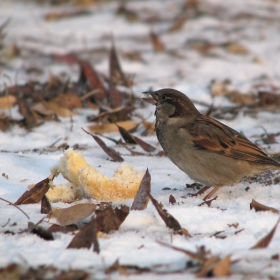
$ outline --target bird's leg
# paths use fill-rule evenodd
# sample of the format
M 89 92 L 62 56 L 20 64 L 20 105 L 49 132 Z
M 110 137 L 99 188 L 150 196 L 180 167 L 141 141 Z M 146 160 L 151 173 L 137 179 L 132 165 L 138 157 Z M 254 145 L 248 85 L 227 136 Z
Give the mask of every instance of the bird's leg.
M 210 186 L 206 186 L 204 187 L 197 192 L 193 194 L 188 194 L 188 196 L 193 197 L 197 197 L 197 196 L 202 194 L 210 188 Z
M 223 185 L 217 185 L 211 192 L 206 195 L 203 199 L 205 201 L 211 198 L 222 186 Z

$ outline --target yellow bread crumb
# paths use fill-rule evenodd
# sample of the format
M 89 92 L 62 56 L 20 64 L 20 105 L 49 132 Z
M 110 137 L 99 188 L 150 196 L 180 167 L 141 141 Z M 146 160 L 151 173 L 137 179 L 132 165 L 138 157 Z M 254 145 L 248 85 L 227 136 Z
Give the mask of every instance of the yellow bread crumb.
M 47 197 L 50 201 L 55 202 L 62 201 L 66 202 L 70 202 L 75 200 L 84 196 L 84 191 L 82 187 L 76 186 L 75 186 L 71 183 L 63 183 L 59 184 L 53 185 L 46 194 Z
M 53 174 L 57 174 L 61 173 L 64 178 L 68 180 L 71 184 L 63 184 L 65 188 L 64 191 L 62 185 L 54 186 L 47 194 L 51 201 L 61 200 L 65 201 L 62 197 L 73 197 L 73 199 L 82 198 L 85 193 L 99 200 L 106 201 L 119 201 L 134 198 L 137 192 L 144 173 L 139 173 L 130 166 L 126 164 L 121 164 L 115 172 L 113 177 L 111 178 L 95 169 L 87 163 L 81 153 L 77 152 L 70 148 L 64 152 L 64 156 L 60 158 L 59 162 L 50 169 Z M 57 186 L 59 188 L 55 190 Z M 63 193 L 65 190 L 65 196 Z M 69 199 L 65 200 L 69 202 Z

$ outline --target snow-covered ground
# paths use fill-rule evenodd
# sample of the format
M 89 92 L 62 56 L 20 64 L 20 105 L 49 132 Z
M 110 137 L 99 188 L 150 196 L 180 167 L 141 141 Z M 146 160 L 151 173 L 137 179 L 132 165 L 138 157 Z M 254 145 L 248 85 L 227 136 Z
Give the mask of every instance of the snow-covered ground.
M 2 1 L 0 3 L 0 23 L 10 17 L 6 32 L 4 52 L 9 52 L 8 47 L 15 43 L 21 51 L 21 55 L 10 59 L 5 56 L 5 67 L 0 65 L 0 90 L 9 85 L 24 84 L 31 79 L 46 81 L 51 73 L 63 77 L 69 76 L 74 81 L 78 79 L 79 71 L 77 66 L 56 62 L 48 57 L 53 53 L 62 54 L 73 52 L 90 61 L 100 73 L 108 75 L 108 51 L 111 46 L 112 33 L 124 72 L 135 76 L 133 90 L 137 96 L 149 88 L 157 89 L 171 87 L 182 91 L 192 99 L 216 106 L 233 104 L 223 97 L 212 97 L 208 88 L 211 80 L 230 80 L 233 88 L 243 93 L 252 92 L 255 85 L 265 89 L 279 88 L 280 57 L 280 2 L 267 0 L 229 1 L 207 0 L 200 4 L 201 16 L 187 18 L 181 29 L 174 32 L 167 32 L 178 15 L 184 1 L 128 1 L 126 7 L 138 14 L 138 20 L 131 22 L 115 12 L 120 4 L 116 1 L 101 1 L 87 8 L 90 14 L 46 22 L 44 15 L 52 11 L 62 11 L 74 8 L 70 6 L 37 6 L 34 2 Z M 183 279 L 195 279 L 195 273 L 185 267 L 190 258 L 185 254 L 160 245 L 157 240 L 192 251 L 203 245 L 213 253 L 222 256 L 231 255 L 231 261 L 238 260 L 231 265 L 232 275 L 226 279 L 280 279 L 280 229 L 277 229 L 268 249 L 248 250 L 272 229 L 278 220 L 278 215 L 271 212 L 256 212 L 249 207 L 252 199 L 280 210 L 280 183 L 267 186 L 259 183 L 241 182 L 233 187 L 227 186 L 218 191 L 218 199 L 212 202 L 211 206 L 198 206 L 202 201 L 202 196 L 188 198 L 186 184 L 194 183 L 166 157 L 131 156 L 125 148 L 117 147 L 126 162 L 138 171 L 143 173 L 148 166 L 152 179 L 152 194 L 191 234 L 192 238 L 172 234 L 172 230 L 168 229 L 150 201 L 145 211 L 131 211 L 119 230 L 99 239 L 100 253 L 85 249 L 66 249 L 72 238 L 72 234 L 54 233 L 55 241 L 46 241 L 35 235 L 28 233 L 17 234 L 27 228 L 28 221 L 36 223 L 46 215 L 40 214 L 40 204 L 32 204 L 19 206 L 30 216 L 30 221 L 14 207 L 0 200 L 0 268 L 12 263 L 17 263 L 35 268 L 41 265 L 52 265 L 61 269 L 83 269 L 92 274 L 92 279 Z M 80 129 L 89 126 L 86 117 L 98 112 L 88 108 L 82 108 L 74 118 L 61 118 L 60 122 L 49 121 L 31 131 L 15 126 L 5 132 L 0 132 L 0 173 L 5 175 L 0 176 L 0 197 L 15 202 L 27 189 L 28 185 L 36 183 L 50 175 L 50 168 L 63 156 L 63 151 L 51 151 L 43 150 L 60 138 L 71 146 L 76 144 L 85 145 L 85 150 L 81 151 L 88 163 L 105 174 L 112 176 L 120 163 L 109 161 L 108 157 L 92 139 Z M 226 124 L 243 133 L 252 141 L 259 140 L 264 128 L 270 133 L 279 133 L 280 113 L 260 112 L 253 116 L 240 113 L 232 120 L 222 120 Z M 238 54 L 228 51 L 223 47 L 215 47 L 205 56 L 186 44 L 194 39 L 207 40 L 214 44 L 226 42 L 237 42 L 248 50 L 246 54 Z M 154 271 L 128 277 L 117 273 L 106 275 L 103 271 L 117 260 L 122 264 L 148 268 Z M 155 52 L 149 37 L 151 30 L 159 35 L 165 47 L 165 52 Z M 265 145 L 262 141 L 257 142 L 267 153 L 280 152 L 280 137 L 276 136 L 276 144 Z M 136 110 L 150 121 L 154 121 L 153 106 Z M 137 51 L 144 61 L 129 61 L 124 54 L 130 51 Z M 23 69 L 37 67 L 44 70 L 41 75 L 29 74 Z M 3 112 L 15 118 L 21 118 L 17 107 Z M 158 146 L 155 134 L 143 138 L 146 142 Z M 171 193 L 178 203 L 172 206 L 168 203 Z M 53 207 L 66 207 L 70 205 L 61 203 L 52 203 Z M 107 133 L 111 137 L 119 140 L 119 133 Z M 113 142 L 105 139 L 106 144 L 115 148 Z M 54 182 L 64 182 L 64 178 L 58 177 Z M 130 206 L 133 200 L 121 202 Z M 198 105 L 200 111 L 206 111 L 205 107 Z M 219 238 L 219 230 L 225 238 Z M 5 234 L 8 230 L 16 234 Z

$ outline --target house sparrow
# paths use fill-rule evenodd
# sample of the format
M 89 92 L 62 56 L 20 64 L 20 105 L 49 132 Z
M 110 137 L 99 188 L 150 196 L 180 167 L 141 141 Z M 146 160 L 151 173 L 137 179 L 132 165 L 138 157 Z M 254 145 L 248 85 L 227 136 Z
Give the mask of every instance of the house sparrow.
M 176 90 L 167 88 L 156 91 L 150 91 L 144 92 L 142 99 L 156 106 L 155 117 L 156 115 L 156 133 L 158 140 L 166 154 L 172 162 L 192 179 L 208 186 L 216 186 L 203 200 L 207 200 L 224 185 L 233 185 L 241 181 L 243 177 L 259 173 L 266 170 L 275 170 L 280 169 L 280 164 L 270 158 L 258 147 L 251 142 L 243 135 L 231 128 L 210 117 L 201 114 L 187 96 Z

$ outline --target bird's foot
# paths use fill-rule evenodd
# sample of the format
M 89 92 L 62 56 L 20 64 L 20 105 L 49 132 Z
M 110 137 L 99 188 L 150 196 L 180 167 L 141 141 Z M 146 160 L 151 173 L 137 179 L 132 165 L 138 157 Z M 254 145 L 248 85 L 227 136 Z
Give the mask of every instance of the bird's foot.
M 197 197 L 197 196 L 202 194 L 210 188 L 210 186 L 206 186 L 204 187 L 197 192 L 193 194 L 188 194 L 188 196 L 193 197 Z

